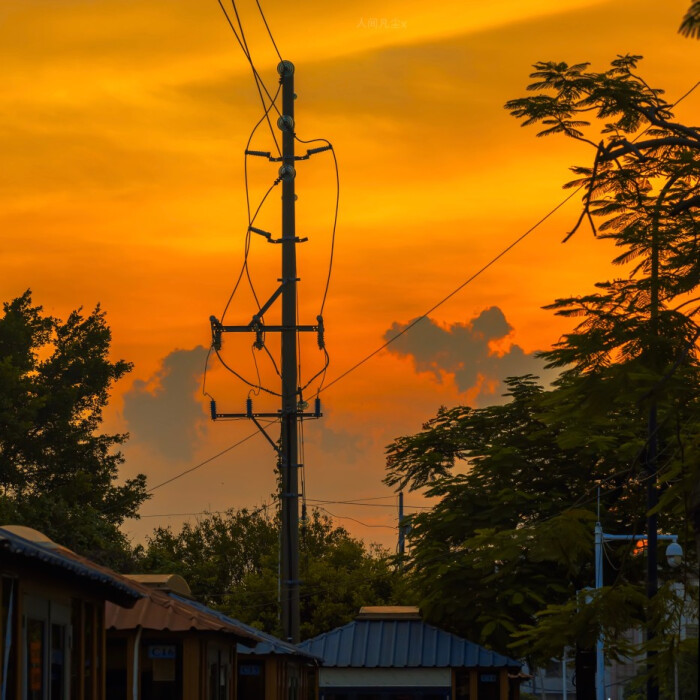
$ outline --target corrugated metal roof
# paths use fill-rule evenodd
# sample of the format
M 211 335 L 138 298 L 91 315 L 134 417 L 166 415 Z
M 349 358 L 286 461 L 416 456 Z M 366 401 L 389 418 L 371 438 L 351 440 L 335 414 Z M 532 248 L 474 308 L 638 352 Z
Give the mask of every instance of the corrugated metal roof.
M 151 630 L 182 632 L 192 630 L 221 632 L 234 635 L 237 642 L 249 641 L 255 644 L 263 640 L 257 632 L 237 621 L 230 619 L 223 619 L 213 610 L 196 602 L 155 589 L 149 589 L 142 587 L 146 593 L 146 597 L 138 601 L 134 607 L 128 610 L 112 604 L 107 604 L 105 614 L 106 629 L 129 630 L 139 627 Z
M 128 579 L 136 582 L 148 587 L 166 591 L 171 591 L 179 594 L 191 600 L 191 590 L 188 584 L 184 578 L 177 574 L 125 574 L 124 576 Z
M 308 660 L 317 662 L 321 660 L 308 652 L 302 651 L 299 647 L 261 631 L 238 620 L 229 617 L 220 611 L 212 610 L 201 604 L 194 601 L 186 601 L 192 605 L 207 610 L 221 620 L 235 624 L 239 626 L 260 638 L 261 641 L 251 646 L 243 643 L 239 643 L 238 650 L 240 654 L 263 655 L 271 654 L 282 655 L 305 656 Z M 181 597 L 176 594 L 170 594 L 173 598 L 184 601 Z
M 364 668 L 508 667 L 520 669 L 521 662 L 499 654 L 418 620 L 359 619 L 339 628 L 300 643 L 299 648 L 323 659 L 323 667 Z
M 144 595 L 138 586 L 134 586 L 117 574 L 47 539 L 39 541 L 32 541 L 6 528 L 0 528 L 0 550 L 25 559 L 50 567 L 56 567 L 84 581 L 98 584 L 103 588 L 105 599 L 123 604 L 130 605 Z

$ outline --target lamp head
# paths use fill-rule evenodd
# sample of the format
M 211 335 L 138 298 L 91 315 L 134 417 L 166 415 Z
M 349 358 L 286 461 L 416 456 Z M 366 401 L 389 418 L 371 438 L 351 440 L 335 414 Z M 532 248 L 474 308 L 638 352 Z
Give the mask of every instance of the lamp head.
M 672 568 L 676 568 L 682 563 L 683 557 L 683 551 L 681 546 L 676 542 L 672 542 L 666 549 L 666 557 L 669 564 Z

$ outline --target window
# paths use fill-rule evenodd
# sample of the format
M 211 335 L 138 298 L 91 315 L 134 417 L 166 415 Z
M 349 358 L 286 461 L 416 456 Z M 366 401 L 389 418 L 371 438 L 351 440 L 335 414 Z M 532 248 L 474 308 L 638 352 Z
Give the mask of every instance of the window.
M 50 700 L 65 700 L 66 676 L 66 626 L 52 622 L 51 628 L 50 663 Z
M 182 696 L 182 649 L 180 643 L 174 643 L 169 640 L 158 640 L 154 639 L 142 642 L 140 658 L 141 678 L 141 697 L 145 700 L 180 700 Z
M 250 661 L 244 657 L 240 657 L 238 667 L 238 695 L 241 699 L 246 698 L 265 698 L 265 674 L 264 663 L 261 661 Z
M 208 700 L 229 700 L 231 689 L 231 669 L 232 665 L 230 660 L 231 652 L 230 647 L 209 643 L 207 650 L 208 676 L 207 680 L 208 692 L 207 696 Z M 239 696 L 242 698 L 249 697 L 239 692 Z
M 26 620 L 26 667 L 26 684 L 27 692 L 26 696 L 28 700 L 44 700 L 44 687 L 45 665 L 44 655 L 45 649 L 45 641 L 44 637 L 45 629 L 44 621 L 31 618 Z
M 0 581 L 1 589 L 1 606 L 0 621 L 1 625 L 0 640 L 0 658 L 2 665 L 0 676 L 2 680 L 2 692 L 4 697 L 12 698 L 16 696 L 17 634 L 17 579 L 3 576 Z M 9 649 L 5 646 L 8 638 L 10 642 Z

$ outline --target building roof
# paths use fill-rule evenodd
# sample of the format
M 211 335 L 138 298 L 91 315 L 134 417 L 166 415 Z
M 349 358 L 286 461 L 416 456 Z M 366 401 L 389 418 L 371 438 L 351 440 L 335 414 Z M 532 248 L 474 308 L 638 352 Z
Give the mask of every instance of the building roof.
M 191 590 L 184 578 L 177 574 L 126 574 L 125 577 L 148 587 L 171 592 L 176 593 L 186 598 L 191 599 Z
M 22 526 L 0 526 L 0 552 L 39 567 L 58 569 L 64 572 L 69 578 L 81 583 L 99 587 L 101 593 L 106 600 L 128 606 L 132 605 L 144 595 L 140 588 L 109 569 L 99 565 L 54 542 L 38 531 Z
M 336 629 L 300 643 L 301 649 L 321 658 L 323 667 L 354 668 L 421 668 L 504 667 L 521 669 L 521 662 L 502 655 L 415 619 L 407 619 L 403 616 L 396 619 L 377 618 L 356 620 Z
M 130 630 L 140 627 L 144 629 L 177 632 L 195 631 L 208 632 L 217 632 L 233 635 L 237 642 L 248 642 L 254 645 L 263 640 L 257 631 L 231 618 L 224 619 L 213 610 L 194 601 L 158 589 L 140 586 L 147 595 L 129 610 L 110 604 L 106 604 L 105 623 L 107 629 Z
M 320 662 L 319 658 L 308 652 L 301 650 L 299 647 L 275 637 L 253 627 L 227 616 L 224 613 L 206 608 L 211 614 L 213 614 L 222 621 L 234 623 L 258 637 L 260 641 L 252 644 L 244 643 L 238 643 L 238 651 L 240 654 L 259 655 L 268 655 L 270 654 L 303 657 L 309 661 Z M 205 608 L 202 604 L 192 601 L 186 601 L 196 607 Z M 171 594 L 171 597 L 182 600 L 177 594 Z
M 412 619 L 421 620 L 420 610 L 417 606 L 362 606 L 356 619 Z

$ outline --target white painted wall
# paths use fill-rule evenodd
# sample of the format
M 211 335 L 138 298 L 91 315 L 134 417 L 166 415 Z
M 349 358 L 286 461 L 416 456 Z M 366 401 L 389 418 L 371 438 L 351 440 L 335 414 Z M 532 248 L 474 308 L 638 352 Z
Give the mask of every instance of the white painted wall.
M 414 669 L 410 668 L 400 669 L 382 669 L 360 668 L 353 669 L 339 668 L 321 668 L 319 674 L 319 687 L 451 687 L 451 668 L 442 668 Z

